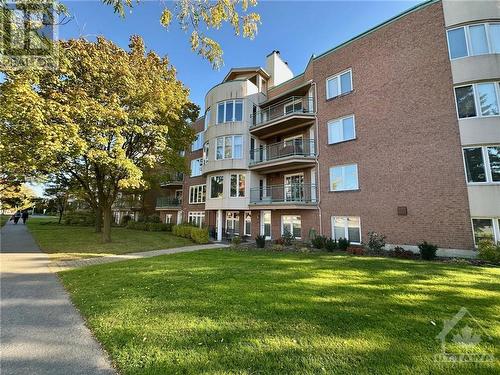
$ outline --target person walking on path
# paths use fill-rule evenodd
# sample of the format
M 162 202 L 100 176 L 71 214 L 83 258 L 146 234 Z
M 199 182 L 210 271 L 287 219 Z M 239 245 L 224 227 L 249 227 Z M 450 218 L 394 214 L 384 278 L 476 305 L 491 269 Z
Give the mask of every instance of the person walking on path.
M 14 225 L 15 223 L 16 225 L 21 217 L 21 212 L 18 210 L 13 216 Z
M 27 218 L 28 220 L 29 215 L 27 210 L 24 210 L 22 213 L 21 218 L 22 216 L 23 224 L 26 224 Z

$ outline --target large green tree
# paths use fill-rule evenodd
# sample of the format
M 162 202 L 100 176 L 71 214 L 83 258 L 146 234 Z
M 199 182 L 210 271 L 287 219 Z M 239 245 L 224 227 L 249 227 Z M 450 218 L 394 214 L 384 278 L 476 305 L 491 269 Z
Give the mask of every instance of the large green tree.
M 198 108 L 188 100 L 189 90 L 177 79 L 175 70 L 166 59 L 146 50 L 142 38 L 135 36 L 130 39 L 129 50 L 125 50 L 100 37 L 94 43 L 82 39 L 60 42 L 59 68 L 54 70 L 38 71 L 7 72 L 6 80 L 0 87 L 0 102 L 5 103 L 0 110 L 0 116 L 2 145 L 0 151 L 2 161 L 14 168 L 18 165 L 26 165 L 26 173 L 45 175 L 56 172 L 70 177 L 78 182 L 98 216 L 103 218 L 102 238 L 104 242 L 110 241 L 111 207 L 121 189 L 139 189 L 147 183 L 144 172 L 156 168 L 166 171 L 184 167 L 178 153 L 193 141 L 194 133 L 188 123 L 198 116 Z

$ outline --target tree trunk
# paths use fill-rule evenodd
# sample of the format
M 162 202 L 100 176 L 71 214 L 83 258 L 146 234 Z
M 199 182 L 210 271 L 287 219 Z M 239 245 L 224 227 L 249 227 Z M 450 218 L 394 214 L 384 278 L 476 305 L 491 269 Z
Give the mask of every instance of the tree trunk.
M 61 224 L 62 219 L 63 215 L 63 210 L 60 209 L 59 212 L 59 219 L 58 223 Z
M 96 216 L 95 225 L 95 232 L 97 233 L 101 233 L 102 231 L 102 224 L 103 226 L 102 220 L 103 212 L 101 208 L 100 207 L 96 207 L 94 210 Z
M 103 215 L 102 236 L 102 241 L 103 243 L 107 243 L 111 242 L 111 233 L 112 215 L 111 206 L 102 208 Z

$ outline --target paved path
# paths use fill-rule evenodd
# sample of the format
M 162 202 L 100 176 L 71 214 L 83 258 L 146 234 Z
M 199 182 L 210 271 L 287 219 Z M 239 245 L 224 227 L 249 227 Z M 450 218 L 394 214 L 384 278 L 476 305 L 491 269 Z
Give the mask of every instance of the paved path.
M 55 262 L 50 265 L 52 271 L 57 272 L 77 268 L 93 265 L 109 263 L 133 259 L 137 259 L 154 257 L 162 255 L 196 251 L 226 247 L 230 246 L 226 244 L 215 244 L 197 245 L 187 246 L 169 249 L 124 254 L 120 255 L 116 255 L 76 260 Z
M 47 255 L 41 252 L 24 225 L 8 222 L 0 232 L 0 271 L 1 295 L 0 308 L 1 330 L 0 338 L 1 346 L 1 375 L 36 375 L 40 374 L 61 375 L 74 375 L 115 374 L 105 354 L 86 327 L 82 318 L 70 302 L 69 298 L 56 276 L 48 269 L 49 261 Z

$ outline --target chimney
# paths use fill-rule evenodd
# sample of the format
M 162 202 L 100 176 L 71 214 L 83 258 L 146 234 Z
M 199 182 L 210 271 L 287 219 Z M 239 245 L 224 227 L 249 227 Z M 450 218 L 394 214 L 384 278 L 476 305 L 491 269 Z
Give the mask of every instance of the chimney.
M 287 63 L 282 60 L 280 56 L 280 52 L 277 50 L 273 50 L 270 54 L 266 56 L 266 65 L 265 69 L 271 76 L 269 81 L 268 88 L 276 86 L 290 79 L 294 76 Z

